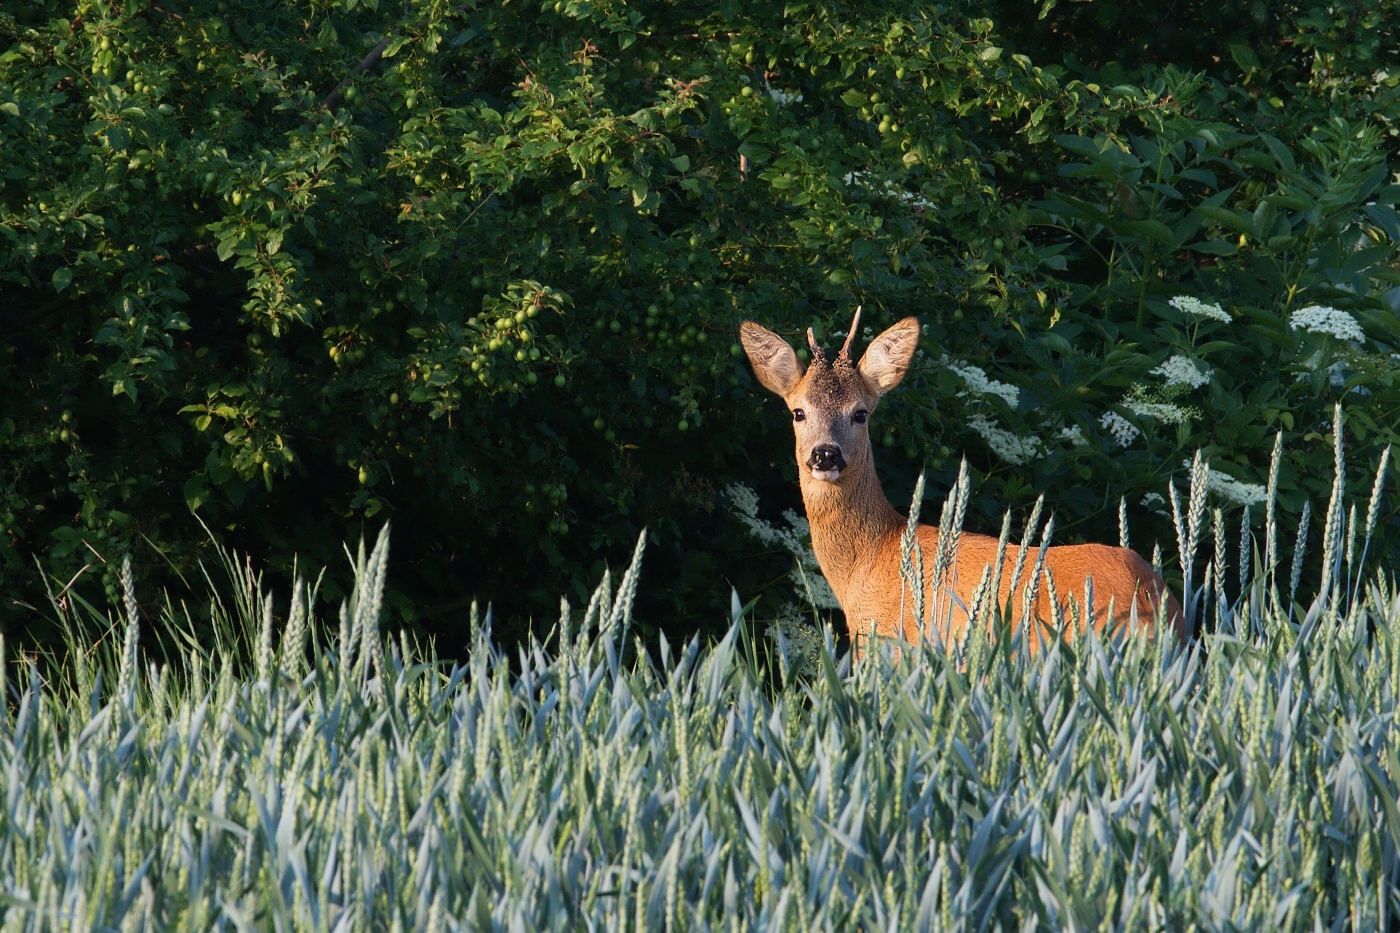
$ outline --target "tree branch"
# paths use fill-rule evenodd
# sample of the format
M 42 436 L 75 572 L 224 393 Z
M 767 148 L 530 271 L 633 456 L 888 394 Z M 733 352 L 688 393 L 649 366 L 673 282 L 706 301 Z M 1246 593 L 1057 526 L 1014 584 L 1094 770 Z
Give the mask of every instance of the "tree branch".
M 330 113 L 334 113 L 345 100 L 344 95 L 345 90 L 353 84 L 356 77 L 375 68 L 381 63 L 383 53 L 393 37 L 391 32 L 375 46 L 355 68 L 353 73 L 341 81 L 323 100 L 320 107 Z

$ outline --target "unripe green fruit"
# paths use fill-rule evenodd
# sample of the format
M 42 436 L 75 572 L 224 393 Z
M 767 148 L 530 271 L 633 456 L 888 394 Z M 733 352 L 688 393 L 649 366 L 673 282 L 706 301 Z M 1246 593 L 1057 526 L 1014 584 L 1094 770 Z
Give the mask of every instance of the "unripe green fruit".
M 744 97 L 749 97 L 753 96 L 754 92 L 753 88 L 750 86 L 745 86 L 741 91 L 741 95 Z
M 677 430 L 681 432 L 687 432 L 690 428 L 688 421 L 682 419 L 677 426 Z
M 231 196 L 231 200 L 234 206 L 236 207 L 241 205 L 244 199 L 244 194 L 240 191 L 235 191 Z
M 601 431 L 606 427 L 605 421 L 600 417 L 594 420 L 593 424 L 594 428 Z
M 559 374 L 554 377 L 554 385 L 558 388 L 564 388 L 567 383 L 566 376 Z

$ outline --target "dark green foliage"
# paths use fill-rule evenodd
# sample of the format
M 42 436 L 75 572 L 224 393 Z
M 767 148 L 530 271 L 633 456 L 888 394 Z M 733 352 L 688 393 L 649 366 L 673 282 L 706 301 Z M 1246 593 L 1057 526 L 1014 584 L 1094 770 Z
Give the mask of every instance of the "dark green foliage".
M 1173 17 L 1170 37 L 1153 34 L 1147 7 L 1110 18 L 1101 3 L 1046 6 L 1041 24 L 1000 5 L 521 3 L 68 3 L 49 0 L 0 19 L 0 301 L 6 320 L 0 411 L 5 592 L 34 603 L 40 582 L 31 555 L 62 585 L 89 564 L 115 594 L 110 560 L 131 548 L 145 575 L 190 573 L 209 527 L 285 574 L 293 563 L 338 566 L 339 540 L 392 516 L 401 533 L 390 607 L 457 645 L 462 608 L 476 595 L 513 621 L 552 616 L 559 580 L 579 594 L 649 526 L 655 545 L 641 615 L 690 630 L 720 621 L 732 582 L 749 598 L 784 576 L 787 558 L 761 552 L 726 512 L 722 487 L 742 480 L 773 504 L 796 504 L 786 412 L 752 383 L 732 337 L 745 316 L 795 335 L 810 324 L 829 342 L 861 304 L 874 328 L 917 313 L 929 329 L 918 370 L 876 417 L 888 490 L 897 501 L 927 464 L 939 495 L 966 451 L 978 482 L 969 525 L 983 529 L 1043 491 L 1058 510 L 1062 540 L 1114 540 L 1119 496 L 1129 497 L 1136 545 L 1170 541 L 1169 521 L 1146 505 L 1197 447 L 1240 482 L 1262 482 L 1275 430 L 1287 437 L 1281 499 L 1289 528 L 1306 498 L 1326 499 L 1332 457 L 1325 422 L 1344 398 L 1358 466 L 1396 436 L 1398 319 L 1382 295 L 1396 284 L 1395 77 L 1377 69 L 1396 58 L 1395 2 L 1364 3 L 1340 26 L 1307 5 Z M 1357 346 L 1288 327 L 1291 313 L 1314 303 L 1353 313 L 1369 339 Z M 1168 392 L 1148 372 L 1177 353 L 1194 357 L 1216 374 L 1204 389 Z M 943 355 L 1018 387 L 1017 405 L 971 392 Z M 988 449 L 988 427 L 1014 432 L 1036 457 L 1017 465 Z M 1179 294 L 1222 305 L 1231 323 L 1196 322 L 1169 306 Z M 1125 397 L 1189 407 L 1191 417 L 1173 426 L 1123 407 Z M 1111 410 L 1146 434 L 1124 450 L 1100 424 Z

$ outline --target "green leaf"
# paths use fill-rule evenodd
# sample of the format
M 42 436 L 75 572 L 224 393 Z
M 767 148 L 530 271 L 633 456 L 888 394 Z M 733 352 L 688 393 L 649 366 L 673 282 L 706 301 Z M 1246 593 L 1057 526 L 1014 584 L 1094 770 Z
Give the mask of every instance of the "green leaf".
M 197 511 L 208 499 L 208 491 L 205 486 L 201 475 L 196 474 L 187 479 L 183 488 L 183 496 L 191 511 Z
M 20 110 L 17 103 L 10 101 L 0 103 L 0 111 L 8 115 L 16 118 L 20 116 Z
M 684 173 L 690 171 L 690 160 L 688 155 L 682 154 L 671 159 L 670 161 L 677 171 Z
M 1247 72 L 1260 70 L 1261 65 L 1260 60 L 1251 48 L 1246 44 L 1231 44 L 1230 49 L 1231 55 L 1236 64 L 1243 70 Z
M 1229 256 L 1238 253 L 1238 246 L 1222 239 L 1215 239 L 1193 244 L 1188 244 L 1186 248 L 1196 252 L 1214 255 Z
M 849 89 L 841 95 L 842 102 L 851 107 L 858 107 L 863 106 L 868 103 L 868 98 L 860 92 L 854 89 Z
M 1251 234 L 1251 216 L 1244 211 L 1202 204 L 1195 209 L 1204 214 L 1207 218 L 1241 233 Z
M 67 267 L 61 267 L 53 273 L 51 281 L 55 291 L 62 293 L 71 283 L 73 276 L 71 268 Z

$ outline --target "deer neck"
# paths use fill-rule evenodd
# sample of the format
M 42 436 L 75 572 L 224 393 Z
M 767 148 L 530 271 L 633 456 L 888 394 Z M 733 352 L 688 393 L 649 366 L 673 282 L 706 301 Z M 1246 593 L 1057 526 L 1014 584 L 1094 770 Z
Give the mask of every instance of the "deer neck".
M 898 535 L 906 522 L 888 502 L 874 468 L 873 457 L 868 450 L 863 462 L 836 483 L 817 481 L 800 470 L 803 499 L 810 528 L 813 551 L 824 575 L 843 607 L 848 605 L 845 593 L 860 568 L 891 535 Z

